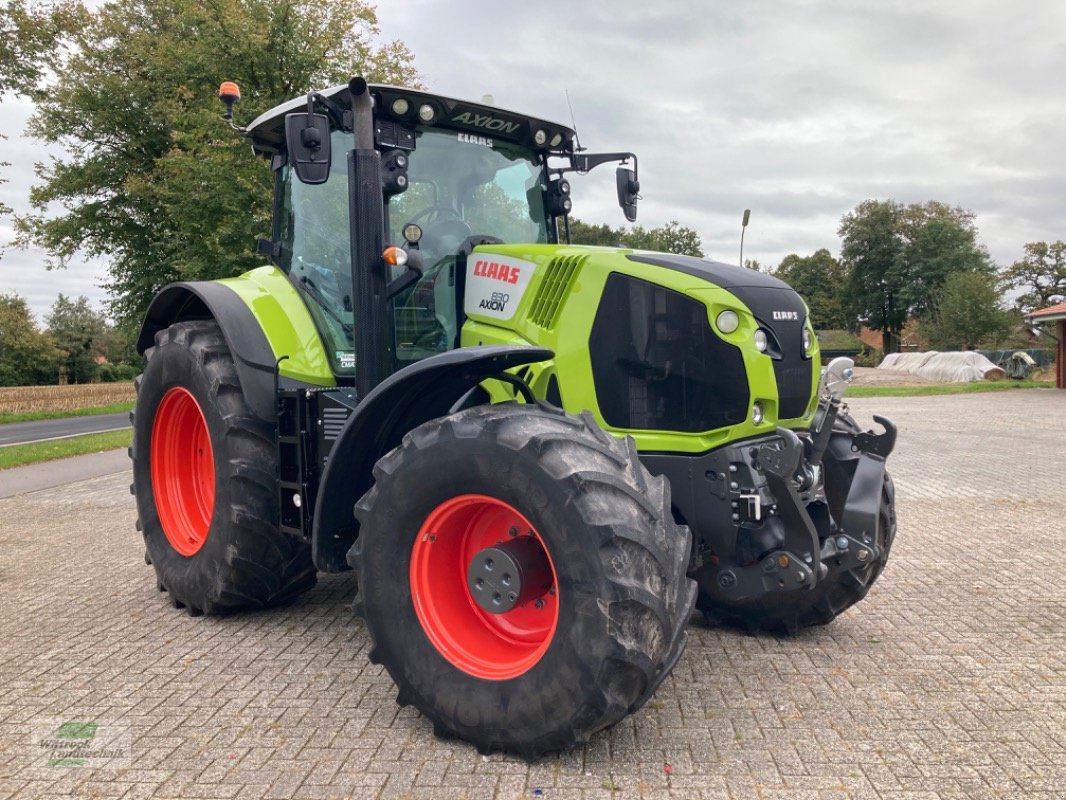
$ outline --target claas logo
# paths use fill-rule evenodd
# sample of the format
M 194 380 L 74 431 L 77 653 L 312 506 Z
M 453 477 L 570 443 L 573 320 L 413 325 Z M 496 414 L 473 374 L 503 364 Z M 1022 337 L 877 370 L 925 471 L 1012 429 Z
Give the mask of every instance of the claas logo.
M 517 267 L 481 260 L 479 260 L 475 263 L 473 275 L 502 281 L 511 284 L 515 284 L 519 281 L 521 270 Z

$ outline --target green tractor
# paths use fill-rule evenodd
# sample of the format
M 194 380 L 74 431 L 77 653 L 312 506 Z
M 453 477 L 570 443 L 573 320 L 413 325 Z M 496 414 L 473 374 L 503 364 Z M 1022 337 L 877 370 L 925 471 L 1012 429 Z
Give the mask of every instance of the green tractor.
M 270 159 L 276 178 L 272 237 L 259 243 L 266 265 L 234 279 L 172 284 L 155 296 L 138 341 L 147 363 L 139 382 L 131 453 L 139 522 L 160 590 L 191 614 L 221 614 L 282 603 L 313 587 L 318 572 L 357 571 L 355 607 L 372 641 L 369 659 L 384 666 L 398 687 L 398 703 L 417 707 L 438 733 L 531 758 L 577 744 L 641 707 L 677 663 L 694 606 L 718 623 L 789 631 L 829 621 L 864 596 L 885 565 L 895 531 L 893 485 L 885 470 L 896 429 L 881 417 L 882 433 L 862 432 L 841 405 L 851 363 L 840 358 L 823 369 L 805 304 L 786 284 L 756 271 L 690 257 L 568 244 L 569 174 L 616 162 L 618 198 L 628 220 L 635 219 L 639 187 L 635 155 L 584 152 L 571 128 L 518 113 L 359 79 L 276 107 L 242 129 L 256 154 Z M 230 116 L 239 91 L 230 83 L 221 92 Z

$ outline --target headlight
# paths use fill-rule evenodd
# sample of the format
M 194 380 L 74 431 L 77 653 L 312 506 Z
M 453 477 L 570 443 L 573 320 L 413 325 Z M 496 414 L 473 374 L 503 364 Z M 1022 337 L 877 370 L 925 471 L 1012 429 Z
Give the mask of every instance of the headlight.
M 753 424 L 758 425 L 762 423 L 764 419 L 764 413 L 760 403 L 753 403 L 751 417 Z
M 730 334 L 737 330 L 739 326 L 739 318 L 736 312 L 730 310 L 726 310 L 717 315 L 716 324 L 720 332 L 726 334 Z
M 755 346 L 761 352 L 766 352 L 768 345 L 768 337 L 765 331 L 759 328 L 755 333 L 753 338 Z
M 802 341 L 804 354 L 809 356 L 811 353 L 813 345 L 813 338 L 810 328 L 804 327 L 802 331 Z

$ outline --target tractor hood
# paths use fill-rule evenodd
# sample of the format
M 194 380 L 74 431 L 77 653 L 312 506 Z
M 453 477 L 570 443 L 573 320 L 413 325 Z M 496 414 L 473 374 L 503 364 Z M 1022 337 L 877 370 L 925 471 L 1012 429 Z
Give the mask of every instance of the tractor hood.
M 725 289 L 732 289 L 745 287 L 760 288 L 791 289 L 786 283 L 765 273 L 750 269 L 688 256 L 653 253 L 636 253 L 628 256 L 629 260 L 667 268 L 709 281 Z
M 493 244 L 475 248 L 466 261 L 462 344 L 532 344 L 551 348 L 556 354 L 555 367 L 561 399 L 575 407 L 597 409 L 606 428 L 620 432 L 651 429 L 689 435 L 690 442 L 663 441 L 663 450 L 708 450 L 715 435 L 757 435 L 779 423 L 800 427 L 809 423 L 816 380 L 817 346 L 802 299 L 782 281 L 757 271 L 689 257 L 603 247 Z M 758 422 L 751 422 L 754 404 L 759 403 Z

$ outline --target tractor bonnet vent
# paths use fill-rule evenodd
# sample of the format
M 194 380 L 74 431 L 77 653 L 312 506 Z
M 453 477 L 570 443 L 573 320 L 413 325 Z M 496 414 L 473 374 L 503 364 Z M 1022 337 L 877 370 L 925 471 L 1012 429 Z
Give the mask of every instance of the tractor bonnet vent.
M 533 323 L 544 329 L 552 329 L 556 325 L 562 304 L 570 289 L 579 269 L 589 256 L 579 256 L 557 257 L 551 260 L 546 268 L 540 287 L 531 307 L 530 318 Z

